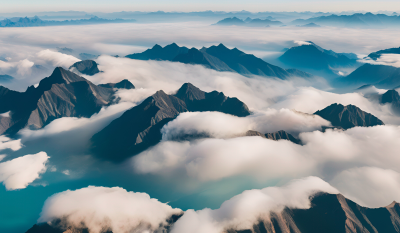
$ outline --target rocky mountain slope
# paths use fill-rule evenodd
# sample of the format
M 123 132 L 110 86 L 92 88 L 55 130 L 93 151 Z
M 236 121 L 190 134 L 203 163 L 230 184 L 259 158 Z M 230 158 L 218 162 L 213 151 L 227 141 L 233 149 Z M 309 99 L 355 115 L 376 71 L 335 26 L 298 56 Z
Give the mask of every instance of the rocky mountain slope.
M 336 103 L 314 113 L 316 115 L 318 115 L 327 120 L 330 121 L 333 127 L 347 129 L 358 126 L 369 127 L 369 126 L 384 125 L 384 124 L 381 120 L 369 113 L 363 111 L 359 108 L 353 105 L 344 106 Z
M 146 149 L 158 143 L 161 139 L 161 134 L 160 130 L 165 124 L 174 119 L 182 112 L 193 111 L 217 111 L 241 117 L 246 116 L 250 114 L 248 107 L 242 102 L 236 98 L 226 97 L 223 93 L 215 91 L 207 93 L 201 90 L 189 83 L 186 83 L 179 89 L 175 95 L 169 95 L 161 90 L 146 99 L 139 105 L 125 112 L 121 117 L 116 119 L 103 129 L 92 137 L 92 152 L 99 157 L 106 160 L 117 161 L 121 161 Z
M 96 85 L 82 77 L 75 74 L 60 67 L 57 67 L 50 76 L 41 80 L 37 87 L 31 86 L 24 92 L 16 92 L 2 86 L 0 86 L 0 134 L 15 135 L 20 129 L 28 127 L 33 129 L 37 129 L 41 128 L 57 118 L 66 117 L 90 117 L 95 113 L 99 112 L 102 107 L 109 104 L 114 93 L 113 89 Z

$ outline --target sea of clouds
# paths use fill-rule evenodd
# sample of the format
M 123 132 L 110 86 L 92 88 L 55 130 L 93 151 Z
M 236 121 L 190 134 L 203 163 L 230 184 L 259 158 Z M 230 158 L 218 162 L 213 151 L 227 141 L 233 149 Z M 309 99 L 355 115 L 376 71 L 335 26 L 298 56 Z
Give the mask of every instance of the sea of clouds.
M 308 197 L 317 191 L 341 193 L 362 205 L 373 207 L 385 206 L 394 200 L 400 201 L 400 173 L 398 152 L 400 148 L 400 118 L 391 111 L 390 105 L 380 105 L 377 100 L 368 96 L 386 91 L 375 89 L 368 93 L 358 91 L 342 94 L 333 93 L 323 78 L 293 78 L 286 80 L 254 76 L 249 78 L 235 73 L 214 71 L 200 66 L 161 61 L 142 61 L 110 56 L 140 52 L 156 43 L 163 45 L 176 42 L 180 45 L 201 47 L 221 43 L 257 54 L 276 52 L 304 41 L 312 41 L 325 48 L 341 52 L 352 52 L 366 54 L 385 48 L 398 47 L 399 32 L 385 29 L 375 30 L 323 28 L 236 28 L 211 26 L 200 23 L 178 23 L 174 24 L 123 24 L 95 26 L 77 26 L 0 29 L 0 55 L 7 61 L 0 61 L 0 71 L 14 76 L 17 80 L 5 86 L 24 91 L 28 85 L 36 84 L 57 66 L 68 68 L 80 58 L 55 51 L 55 47 L 70 47 L 75 50 L 95 54 L 104 54 L 96 59 L 102 72 L 92 76 L 83 76 L 96 84 L 114 82 L 129 79 L 137 89 L 117 91 L 120 103 L 106 107 L 90 118 L 60 118 L 39 130 L 25 129 L 19 132 L 17 141 L 1 136 L 0 146 L 0 180 L 8 190 L 22 189 L 45 176 L 49 171 L 61 172 L 67 176 L 78 173 L 82 176 L 100 165 L 104 174 L 110 169 L 120 169 L 123 177 L 152 175 L 184 191 L 187 185 L 190 194 L 199 192 L 204 185 L 221 183 L 225 180 L 243 176 L 262 184 L 272 180 L 284 186 L 246 191 L 223 203 L 219 209 L 188 210 L 174 226 L 171 232 L 217 232 L 234 226 L 241 230 L 251 225 L 261 216 L 267 216 L 270 210 L 277 211 L 285 206 L 307 208 L 309 204 Z M 99 160 L 87 153 L 90 137 L 130 109 L 160 89 L 172 95 L 187 81 L 207 92 L 217 90 L 231 97 L 236 97 L 247 104 L 253 114 L 242 118 L 216 112 L 184 113 L 162 128 L 163 142 L 120 164 L 110 164 Z M 154 231 L 172 215 L 184 212 L 150 198 L 147 194 L 130 192 L 120 188 L 91 187 L 55 194 L 46 201 L 40 220 L 45 222 L 64 217 L 75 226 L 83 223 L 95 233 L 110 227 L 115 233 L 138 229 Z M 330 126 L 330 122 L 311 114 L 334 103 L 353 104 L 381 119 L 387 125 L 365 128 L 358 127 L 344 131 L 336 130 L 318 131 L 324 126 Z M 301 139 L 303 146 L 285 140 L 274 141 L 258 137 L 243 137 L 248 130 L 271 133 L 282 129 Z M 206 134 L 208 138 L 190 141 L 174 141 L 173 139 L 186 134 Z M 398 66 L 398 56 L 385 55 L 378 62 Z M 149 212 L 140 212 L 139 207 Z

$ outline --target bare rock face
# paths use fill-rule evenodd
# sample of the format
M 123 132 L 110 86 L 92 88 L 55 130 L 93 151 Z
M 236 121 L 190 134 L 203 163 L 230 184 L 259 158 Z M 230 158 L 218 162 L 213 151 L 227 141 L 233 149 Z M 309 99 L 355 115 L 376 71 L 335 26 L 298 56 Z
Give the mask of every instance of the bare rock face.
M 168 95 L 163 91 L 159 91 L 145 100 L 139 105 L 125 112 L 123 115 L 112 122 L 106 127 L 92 137 L 92 152 L 99 157 L 108 160 L 119 162 L 148 148 L 156 144 L 160 141 L 162 136 L 160 130 L 165 124 L 174 119 L 181 113 L 189 111 L 217 111 L 242 117 L 250 114 L 247 106 L 242 102 L 236 98 L 227 97 L 222 93 L 216 91 L 208 93 L 202 91 L 190 83 L 186 83 L 179 89 L 175 95 Z
M 4 114 L 8 113 L 9 117 L 0 117 L 0 133 L 5 133 L 9 135 L 14 135 L 21 129 L 27 127 L 38 129 L 48 124 L 55 119 L 63 117 L 89 117 L 100 110 L 102 106 L 108 105 L 114 92 L 111 88 L 100 87 L 81 77 L 58 66 L 50 76 L 42 80 L 37 88 L 31 86 L 24 92 L 16 92 L 0 86 L 0 113 Z
M 69 69 L 75 68 L 77 70 L 82 74 L 90 75 L 91 76 L 100 72 L 100 71 L 96 62 L 92 60 L 82 60 L 84 61 L 77 62 L 72 65 Z
M 359 108 L 353 105 L 344 106 L 336 103 L 329 106 L 322 110 L 319 110 L 313 114 L 318 115 L 332 123 L 332 126 L 340 128 L 347 129 L 358 126 L 366 127 L 380 125 L 385 125 L 382 121 L 373 115 L 369 113 L 363 111 Z

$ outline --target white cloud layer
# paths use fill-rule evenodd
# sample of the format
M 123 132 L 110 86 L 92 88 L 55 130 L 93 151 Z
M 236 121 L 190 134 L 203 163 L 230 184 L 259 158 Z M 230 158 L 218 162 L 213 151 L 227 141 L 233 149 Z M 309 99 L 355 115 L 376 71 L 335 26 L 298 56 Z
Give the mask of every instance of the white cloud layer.
M 308 177 L 306 178 L 292 181 L 288 185 L 281 187 L 270 187 L 259 190 L 258 189 L 248 190 L 226 201 L 217 209 L 213 210 L 207 208 L 199 211 L 189 210 L 176 222 L 172 229 L 171 233 L 186 233 L 184 232 L 201 233 L 205 232 L 212 233 L 220 233 L 230 229 L 240 230 L 249 229 L 260 220 L 268 220 L 271 211 L 278 212 L 282 211 L 285 207 L 306 209 L 310 208 L 310 202 L 309 197 L 316 193 L 321 191 L 334 194 L 339 192 L 327 183 L 319 178 L 315 177 Z
M 16 140 L 13 140 L 3 135 L 1 135 L 0 138 L 0 150 L 9 149 L 16 151 L 22 148 L 21 140 L 20 139 Z
M 44 152 L 40 152 L 36 154 L 27 155 L 20 157 L 4 162 L 0 163 L 0 180 L 5 186 L 7 190 L 25 189 L 30 183 L 39 178 L 40 174 L 44 173 L 46 170 L 46 163 L 50 157 Z
M 56 219 L 65 219 L 69 225 L 76 227 L 87 227 L 91 233 L 99 233 L 105 230 L 110 230 L 115 233 L 138 232 L 152 232 L 159 228 L 160 224 L 166 224 L 166 220 L 172 215 L 181 213 L 181 209 L 175 209 L 166 204 L 162 203 L 145 193 L 141 193 L 129 192 L 123 188 L 115 187 L 111 188 L 91 186 L 73 191 L 69 190 L 54 195 L 48 198 L 44 205 L 39 222 L 50 222 Z
M 189 112 L 180 114 L 176 119 L 170 122 L 161 129 L 163 136 L 163 140 L 172 139 L 187 134 L 205 134 L 211 137 L 218 138 L 226 138 L 243 135 L 245 133 L 249 130 L 253 130 L 258 131 L 264 134 L 283 130 L 296 135 L 301 132 L 307 132 L 321 129 L 321 126 L 330 126 L 330 123 L 319 116 L 301 113 L 287 109 L 282 109 L 278 110 L 274 109 L 268 109 L 264 111 L 257 112 L 252 115 L 245 117 L 238 117 L 231 115 L 218 112 Z
M 280 212 L 286 207 L 307 209 L 311 207 L 309 197 L 318 192 L 324 192 L 336 194 L 337 190 L 321 179 L 316 177 L 308 177 L 298 180 L 294 180 L 282 187 L 270 187 L 259 190 L 248 190 L 224 202 L 218 209 L 212 210 L 207 208 L 199 211 L 190 210 L 183 212 L 179 209 L 174 209 L 168 205 L 151 198 L 147 193 L 141 193 L 129 192 L 122 188 L 116 187 L 111 188 L 91 186 L 73 191 L 69 190 L 53 195 L 46 200 L 38 222 L 50 222 L 57 219 L 63 219 L 67 225 L 78 228 L 87 227 L 90 232 L 97 233 L 107 230 L 111 230 L 116 233 L 135 232 L 153 232 L 166 222 L 169 217 L 175 214 L 185 213 L 173 226 L 172 233 L 200 232 L 220 233 L 228 229 L 244 229 L 249 228 L 259 220 L 268 220 L 271 211 Z
M 342 194 L 361 205 L 364 205 L 376 208 L 389 205 L 393 201 L 400 202 L 400 173 L 389 169 L 384 169 L 376 167 L 359 167 L 346 170 L 338 174 L 331 182 L 335 187 L 339 189 Z

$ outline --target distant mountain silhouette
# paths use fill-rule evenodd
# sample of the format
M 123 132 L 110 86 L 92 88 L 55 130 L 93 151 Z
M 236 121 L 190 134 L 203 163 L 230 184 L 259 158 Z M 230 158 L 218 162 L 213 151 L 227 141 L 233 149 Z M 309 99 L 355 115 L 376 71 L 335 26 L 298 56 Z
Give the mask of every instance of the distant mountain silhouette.
M 165 60 L 179 62 L 187 64 L 197 64 L 202 65 L 208 68 L 220 71 L 225 71 L 236 72 L 245 76 L 257 75 L 269 77 L 277 77 L 281 79 L 285 79 L 291 76 L 306 77 L 311 77 L 311 75 L 302 71 L 294 69 L 290 69 L 286 70 L 268 63 L 261 59 L 256 57 L 253 55 L 244 53 L 236 48 L 230 49 L 221 44 L 207 48 L 203 48 L 199 50 L 195 48 L 188 49 L 185 47 L 179 47 L 174 43 L 163 48 L 157 45 L 152 48 L 147 50 L 143 53 L 128 55 L 126 57 L 134 59 L 147 60 Z
M 165 46 L 164 48 L 159 45 L 154 45 L 152 49 L 148 49 L 145 51 L 141 53 L 137 53 L 125 56 L 132 59 L 143 60 L 165 60 L 172 61 L 177 55 L 187 53 L 189 49 L 185 47 L 179 47 L 176 43 L 172 43 L 172 44 Z
M 343 84 L 356 86 L 365 85 L 374 85 L 379 88 L 383 88 L 392 89 L 400 85 L 400 69 L 392 66 L 380 65 L 375 65 L 367 63 L 358 68 L 346 77 L 342 78 L 341 81 Z
M 249 229 L 238 230 L 230 229 L 226 229 L 223 233 L 307 233 L 396 233 L 400 233 L 400 204 L 395 202 L 385 207 L 377 208 L 369 208 L 361 206 L 339 194 L 331 194 L 320 192 L 310 197 L 310 208 L 306 209 L 301 209 L 286 207 L 280 211 L 270 211 L 268 219 L 258 221 Z M 67 227 L 58 220 L 51 225 L 44 223 L 36 224 L 25 233 L 64 233 Z M 171 217 L 166 221 L 168 225 L 161 227 L 160 232 L 170 233 L 173 225 L 182 215 L 176 215 Z M 88 232 L 88 229 L 69 229 L 70 232 L 81 233 Z
M 80 61 L 73 64 L 69 69 L 74 68 L 75 68 L 82 74 L 90 75 L 91 76 L 100 72 L 98 68 L 98 64 L 95 61 L 91 60 L 82 60 L 84 61 Z
M 344 106 L 336 103 L 314 113 L 316 115 L 318 115 L 327 120 L 331 122 L 332 126 L 335 127 L 346 129 L 352 128 L 357 126 L 370 127 L 368 126 L 385 125 L 382 121 L 373 115 L 369 113 L 363 111 L 359 108 L 353 105 Z
M 400 47 L 398 48 L 392 48 L 388 49 L 380 50 L 376 52 L 371 53 L 367 56 L 374 60 L 376 60 L 381 57 L 382 54 L 400 54 Z
M 263 19 L 255 18 L 257 19 L 246 18 L 246 20 L 242 20 L 236 17 L 231 17 L 233 18 L 226 18 L 217 22 L 216 25 L 233 26 L 233 25 L 238 26 L 257 27 L 264 27 L 272 25 L 282 25 L 283 23 L 279 21 L 275 21 L 270 19 Z
M 396 15 L 390 16 L 383 14 L 373 14 L 368 12 L 364 14 L 358 13 L 351 15 L 334 15 L 334 14 L 327 16 L 323 16 L 315 17 L 307 19 L 299 19 L 292 21 L 292 24 L 297 25 L 302 25 L 312 23 L 325 26 L 345 27 L 352 28 L 374 28 L 391 27 L 400 26 L 400 17 Z
M 301 25 L 297 25 L 297 27 L 321 27 L 321 26 L 314 23 L 307 23 L 309 24 Z
M 0 116 L 0 134 L 4 133 L 8 135 L 14 135 L 21 129 L 27 127 L 36 129 L 41 128 L 57 118 L 66 117 L 89 117 L 98 112 L 102 106 L 108 105 L 114 92 L 112 88 L 106 88 L 97 86 L 89 81 L 75 74 L 60 67 L 57 67 L 50 76 L 40 81 L 38 87 L 31 86 L 24 92 L 18 92 L 10 90 L 0 85 L 0 113 L 8 113 L 9 116 Z
M 309 41 L 305 44 L 288 49 L 283 55 L 279 57 L 280 61 L 289 66 L 300 69 L 309 69 L 323 71 L 333 73 L 332 68 L 336 68 L 351 67 L 357 65 L 357 59 L 355 54 L 336 53 L 331 50 L 326 50 L 322 48 L 310 41 Z
M 100 84 L 97 86 L 108 88 L 112 88 L 129 89 L 135 89 L 135 87 L 129 80 L 125 79 L 117 83 L 110 83 L 104 84 Z
M 0 27 L 25 27 L 48 26 L 71 25 L 84 25 L 97 24 L 116 23 L 135 22 L 135 20 L 131 19 L 127 20 L 121 19 L 106 19 L 100 18 L 95 16 L 89 19 L 70 20 L 58 21 L 41 20 L 39 17 L 36 16 L 31 18 L 25 17 L 16 17 L 9 19 L 0 20 Z
M 250 114 L 248 107 L 242 102 L 236 98 L 226 97 L 223 93 L 215 91 L 206 93 L 189 83 L 185 83 L 178 91 L 175 95 L 169 95 L 161 90 L 146 99 L 139 105 L 127 111 L 120 117 L 116 119 L 103 129 L 92 137 L 92 150 L 95 155 L 106 160 L 119 162 L 144 150 L 158 143 L 161 139 L 161 134 L 160 130 L 165 124 L 174 119 L 182 112 L 193 111 L 217 111 L 242 117 L 246 116 Z

